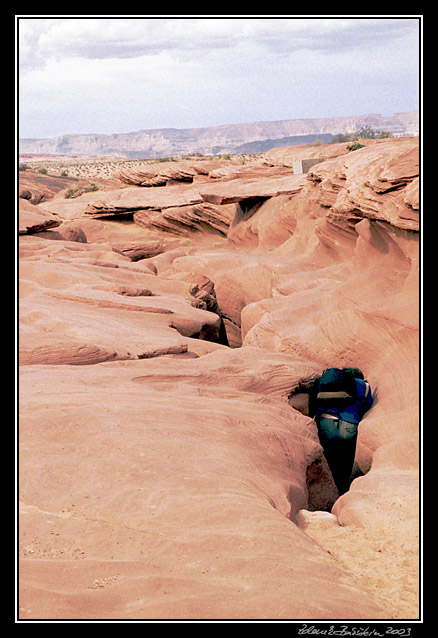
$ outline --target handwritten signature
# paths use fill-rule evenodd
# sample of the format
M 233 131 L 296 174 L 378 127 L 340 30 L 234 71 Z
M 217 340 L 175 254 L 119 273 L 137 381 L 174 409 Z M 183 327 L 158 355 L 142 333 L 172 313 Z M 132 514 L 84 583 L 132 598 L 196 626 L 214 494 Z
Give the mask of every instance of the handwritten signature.
M 384 630 L 377 631 L 376 629 L 368 627 L 349 627 L 345 625 L 341 625 L 336 628 L 333 624 L 329 628 L 319 629 L 312 625 L 309 626 L 305 624 L 297 631 L 298 635 L 306 635 L 343 636 L 351 636 L 369 638 L 381 638 L 388 635 L 404 637 L 411 635 L 411 628 L 400 628 L 388 627 Z

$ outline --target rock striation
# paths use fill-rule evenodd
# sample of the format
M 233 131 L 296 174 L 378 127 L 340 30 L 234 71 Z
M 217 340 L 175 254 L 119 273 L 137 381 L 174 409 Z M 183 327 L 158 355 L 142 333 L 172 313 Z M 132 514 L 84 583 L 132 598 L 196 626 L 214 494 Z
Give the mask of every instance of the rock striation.
M 418 138 L 386 139 L 348 153 L 343 149 L 297 176 L 282 158 L 269 157 L 268 174 L 224 171 L 213 178 L 206 169 L 201 182 L 165 184 L 150 188 L 133 184 L 84 194 L 72 201 L 55 198 L 36 206 L 19 198 L 19 615 L 21 619 L 142 620 L 413 620 L 419 617 L 419 266 L 419 195 Z M 339 498 L 320 446 L 315 423 L 289 400 L 292 390 L 316 379 L 326 366 L 359 366 L 377 394 L 374 405 L 361 423 L 351 489 Z
M 167 162 L 164 167 L 163 164 L 146 164 L 142 167 L 132 168 L 127 170 L 125 169 L 117 173 L 116 176 L 120 181 L 129 185 L 149 187 L 165 185 L 174 182 L 192 182 L 197 173 L 189 163 L 178 162 L 177 165 L 171 162 Z
M 62 223 L 62 219 L 45 210 L 44 208 L 33 204 L 24 199 L 24 201 L 20 201 L 20 211 L 18 225 L 18 231 L 19 235 L 31 234 L 57 227 Z

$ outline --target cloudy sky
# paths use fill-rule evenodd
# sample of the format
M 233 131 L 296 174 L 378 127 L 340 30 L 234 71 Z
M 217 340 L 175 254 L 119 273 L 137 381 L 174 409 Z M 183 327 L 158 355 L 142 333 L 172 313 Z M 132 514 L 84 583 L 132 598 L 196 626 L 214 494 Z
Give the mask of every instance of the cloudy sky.
M 357 115 L 372 113 L 384 115 L 416 109 L 419 105 L 420 19 L 414 16 L 379 17 L 299 16 L 233 17 L 172 16 L 158 17 L 105 16 L 37 17 L 17 16 L 18 133 L 20 137 L 46 138 L 64 134 L 83 133 L 107 134 L 159 128 L 191 128 L 270 120 Z

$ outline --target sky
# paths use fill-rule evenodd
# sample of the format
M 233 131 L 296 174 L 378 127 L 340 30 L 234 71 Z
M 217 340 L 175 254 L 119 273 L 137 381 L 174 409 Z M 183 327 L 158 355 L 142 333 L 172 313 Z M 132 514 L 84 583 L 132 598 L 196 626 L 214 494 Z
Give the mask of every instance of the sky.
M 264 121 L 374 114 L 389 115 L 419 108 L 420 56 L 420 16 L 414 16 L 241 16 L 52 16 L 17 16 L 17 133 L 20 138 L 49 138 L 66 134 L 110 134 L 162 128 L 194 128 Z

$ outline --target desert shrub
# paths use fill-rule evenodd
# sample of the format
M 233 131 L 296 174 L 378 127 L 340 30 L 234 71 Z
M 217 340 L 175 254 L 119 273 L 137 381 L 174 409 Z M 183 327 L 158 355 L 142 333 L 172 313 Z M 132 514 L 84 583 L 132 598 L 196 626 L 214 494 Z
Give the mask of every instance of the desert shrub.
M 46 168 L 42 167 L 38 169 L 38 173 L 43 174 L 47 174 L 47 172 L 48 172 Z
M 392 133 L 385 131 L 377 131 L 368 126 L 363 127 L 359 128 L 353 133 L 340 133 L 333 139 L 331 143 L 353 142 L 362 139 L 382 139 L 392 137 Z M 354 148 L 349 150 L 355 150 Z
M 84 193 L 98 190 L 98 187 L 93 183 L 88 185 L 69 188 L 66 192 L 64 196 L 64 198 L 74 198 L 78 197 Z
M 364 147 L 364 145 L 359 143 L 354 143 L 347 146 L 347 148 L 349 151 L 353 151 Z

